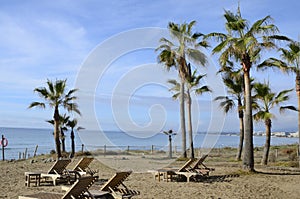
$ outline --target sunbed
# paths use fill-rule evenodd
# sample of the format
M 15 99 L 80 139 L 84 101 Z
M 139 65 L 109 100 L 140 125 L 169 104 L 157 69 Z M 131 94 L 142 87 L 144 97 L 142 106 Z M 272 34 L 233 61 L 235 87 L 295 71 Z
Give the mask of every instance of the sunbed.
M 214 170 L 213 168 L 209 168 L 204 165 L 204 161 L 208 156 L 209 155 L 204 155 L 197 161 L 196 161 L 194 165 L 189 167 L 184 170 L 186 171 L 176 171 L 175 173 L 180 176 L 185 176 L 187 180 L 188 183 L 192 177 L 199 177 L 208 176 L 210 171 Z
M 138 195 L 141 193 L 138 191 L 132 190 L 125 186 L 124 182 L 132 172 L 133 171 L 124 171 L 120 172 L 116 172 L 113 177 L 109 180 L 101 187 L 100 191 L 96 190 L 90 190 L 89 192 L 94 198 L 98 198 L 103 196 L 103 192 L 110 192 L 111 196 L 116 199 L 130 198 L 136 195 Z M 123 185 L 122 186 L 122 187 L 119 186 Z
M 47 173 L 41 173 L 41 178 L 47 180 L 50 178 L 52 181 L 54 186 L 55 185 L 56 185 L 58 181 L 70 181 L 70 176 L 66 169 L 67 165 L 72 161 L 69 159 L 60 159 L 62 160 L 57 160 L 49 170 Z
M 96 171 L 91 169 L 89 166 L 94 159 L 93 157 L 84 157 L 82 158 L 81 158 L 79 162 L 75 165 L 73 169 L 69 170 L 69 172 L 79 172 L 77 173 L 81 176 L 85 176 L 84 175 L 88 174 L 92 176 L 93 176 L 98 172 Z
M 201 157 L 193 166 L 192 165 L 191 171 L 198 172 L 206 176 L 208 176 L 210 172 L 210 171 L 214 171 L 215 170 L 214 168 L 210 168 L 205 165 L 204 163 L 205 159 L 209 156 L 206 154 L 202 156 Z
M 159 180 L 158 181 L 162 180 L 161 179 L 161 176 L 164 181 L 172 181 L 177 172 L 185 172 L 189 171 L 192 167 L 193 163 L 195 163 L 197 159 L 193 158 L 191 158 L 187 161 L 186 161 L 184 165 L 183 165 L 178 169 L 170 168 L 166 168 L 160 169 L 153 171 L 148 171 L 154 173 L 154 178 Z
M 88 190 L 96 180 L 96 177 L 88 176 L 84 177 L 83 177 L 77 180 L 72 186 L 65 194 L 53 193 L 49 193 L 43 192 L 35 194 L 23 196 L 20 196 L 17 198 L 22 199 L 71 199 L 84 198 L 86 193 L 88 193 Z M 108 193 L 109 192 L 105 193 L 108 194 Z

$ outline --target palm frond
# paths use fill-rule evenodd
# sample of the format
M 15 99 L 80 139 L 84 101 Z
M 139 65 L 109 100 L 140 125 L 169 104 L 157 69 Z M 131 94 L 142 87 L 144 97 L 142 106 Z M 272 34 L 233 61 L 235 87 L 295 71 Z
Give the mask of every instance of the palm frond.
M 188 57 L 193 61 L 198 64 L 202 64 L 200 65 L 205 66 L 207 62 L 207 58 L 205 54 L 198 50 L 194 49 L 188 48 L 186 52 L 187 52 Z
M 45 103 L 39 102 L 32 102 L 29 106 L 28 108 L 38 107 L 42 108 L 45 108 L 46 107 Z
M 207 86 L 203 86 L 197 89 L 195 89 L 195 93 L 198 95 L 202 95 L 204 93 L 208 92 L 212 92 L 212 90 Z
M 300 111 L 294 106 L 288 105 L 290 106 L 281 106 L 279 110 L 281 112 L 279 113 L 284 113 L 286 109 L 287 110 L 298 111 L 296 112 Z

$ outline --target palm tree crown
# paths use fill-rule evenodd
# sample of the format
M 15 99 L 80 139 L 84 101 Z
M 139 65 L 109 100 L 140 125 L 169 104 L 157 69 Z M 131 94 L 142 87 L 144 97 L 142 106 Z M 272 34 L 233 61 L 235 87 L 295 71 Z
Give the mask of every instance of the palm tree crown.
M 254 171 L 253 137 L 252 105 L 251 90 L 251 83 L 250 70 L 253 64 L 257 63 L 260 59 L 262 49 L 266 49 L 277 48 L 273 40 L 285 40 L 288 38 L 274 34 L 279 31 L 276 26 L 269 22 L 272 20 L 270 16 L 267 16 L 255 22 L 250 26 L 248 21 L 241 16 L 240 8 L 238 7 L 236 14 L 226 10 L 224 15 L 225 21 L 225 26 L 227 33 L 218 33 L 214 32 L 206 35 L 206 38 L 214 38 L 220 43 L 213 49 L 213 53 L 221 53 L 219 60 L 221 67 L 226 65 L 227 61 L 234 61 L 241 64 L 244 76 L 245 94 L 245 143 L 243 161 L 243 165 L 244 169 Z
M 271 132 L 272 120 L 275 116 L 270 112 L 275 106 L 288 100 L 289 100 L 289 98 L 288 93 L 292 91 L 293 89 L 288 90 L 284 90 L 280 92 L 277 94 L 271 91 L 271 90 L 268 83 L 255 83 L 254 86 L 254 91 L 255 95 L 253 97 L 257 100 L 258 110 L 253 116 L 255 120 L 259 121 L 260 120 L 264 121 L 266 128 L 266 140 L 264 149 L 264 153 L 262 161 L 262 163 L 266 165 L 268 161 L 269 152 L 271 136 Z
M 186 149 L 186 137 L 185 116 L 184 99 L 185 87 L 185 83 L 191 75 L 191 70 L 190 65 L 187 64 L 187 59 L 198 65 L 198 64 L 205 65 L 207 61 L 206 60 L 206 56 L 199 49 L 200 46 L 207 47 L 207 43 L 204 41 L 198 42 L 197 40 L 204 35 L 200 33 L 193 33 L 192 29 L 196 22 L 194 21 L 189 23 L 177 24 L 170 22 L 168 26 L 171 36 L 174 42 L 162 37 L 160 40 L 161 45 L 155 50 L 160 52 L 158 56 L 158 62 L 163 63 L 168 71 L 173 67 L 177 70 L 181 81 L 180 88 L 180 125 L 182 136 L 182 156 L 187 158 Z
M 47 87 L 41 87 L 34 89 L 34 92 L 37 92 L 40 97 L 45 101 L 43 102 L 32 102 L 29 106 L 29 108 L 38 107 L 45 108 L 47 103 L 51 108 L 54 108 L 54 112 L 53 116 L 54 122 L 54 137 L 56 146 L 57 158 L 61 158 L 60 141 L 60 137 L 59 133 L 60 129 L 60 120 L 59 107 L 62 107 L 68 111 L 73 111 L 79 114 L 80 114 L 77 103 L 73 102 L 78 98 L 73 94 L 78 90 L 76 89 L 71 89 L 71 90 L 67 92 L 66 89 L 66 81 L 68 80 L 57 80 L 54 82 L 50 81 L 52 80 L 47 80 Z

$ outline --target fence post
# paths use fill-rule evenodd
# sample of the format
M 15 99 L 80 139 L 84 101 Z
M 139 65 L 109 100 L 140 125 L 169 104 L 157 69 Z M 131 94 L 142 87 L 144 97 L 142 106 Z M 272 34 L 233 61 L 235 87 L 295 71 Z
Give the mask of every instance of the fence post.
M 84 151 L 84 144 L 82 144 L 82 149 L 81 150 L 83 154 Z
M 130 147 L 131 146 L 127 146 L 127 153 L 129 153 Z
M 37 152 L 38 146 L 37 144 L 36 146 L 33 157 L 35 157 Z
M 25 160 L 27 156 L 27 148 L 25 148 L 24 157 Z
M 104 157 L 106 154 L 106 145 L 104 145 Z
M 154 152 L 154 145 L 151 145 L 151 154 L 155 153 Z

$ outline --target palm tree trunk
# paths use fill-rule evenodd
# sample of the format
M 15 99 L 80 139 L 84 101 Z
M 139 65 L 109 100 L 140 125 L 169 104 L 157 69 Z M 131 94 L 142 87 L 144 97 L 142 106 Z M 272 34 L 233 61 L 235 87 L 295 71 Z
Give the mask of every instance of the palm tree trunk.
M 62 128 L 60 129 L 61 141 L 61 150 L 62 152 L 66 152 L 65 147 L 65 135 Z
M 298 70 L 296 74 L 296 89 L 298 101 L 298 140 L 299 138 L 298 145 L 298 154 L 299 168 L 300 166 L 300 110 L 299 112 L 300 108 L 300 71 Z
M 59 128 L 59 114 L 58 107 L 55 107 L 54 115 L 53 119 L 54 117 L 54 135 L 55 143 L 56 147 L 57 159 L 61 158 L 60 140 L 60 138 L 59 133 L 60 135 Z
M 73 127 L 71 131 L 71 137 L 70 135 L 71 141 L 71 153 L 70 157 L 73 158 L 75 154 L 75 137 Z
M 267 119 L 265 120 L 266 132 L 266 141 L 265 143 L 263 156 L 262 163 L 263 165 L 267 165 L 268 161 L 269 152 L 271 140 L 271 119 Z
M 187 157 L 186 148 L 186 131 L 185 118 L 185 114 L 184 97 L 184 93 L 185 86 L 184 79 L 181 78 L 181 82 L 180 95 L 180 121 L 182 137 L 182 157 L 185 158 Z
M 244 169 L 250 171 L 254 171 L 254 164 L 253 143 L 253 128 L 252 111 L 252 107 L 251 88 L 250 71 L 251 63 L 249 67 L 250 60 L 249 62 L 246 66 L 246 68 L 244 65 L 244 72 L 245 92 L 245 106 L 244 129 L 245 127 L 244 136 L 245 140 L 244 138 L 245 143 L 244 147 L 243 166 Z
M 188 88 L 187 93 L 187 100 L 188 116 L 188 130 L 189 136 L 190 158 L 194 158 L 194 153 L 193 136 L 192 123 L 191 106 L 192 102 L 190 94 L 190 90 Z
M 236 160 L 239 161 L 241 160 L 242 151 L 243 147 L 244 135 L 244 123 L 243 119 L 244 117 L 243 110 L 241 110 L 241 105 L 242 107 L 240 100 L 238 103 L 238 112 L 240 127 L 240 134 L 239 145 L 237 153 Z

